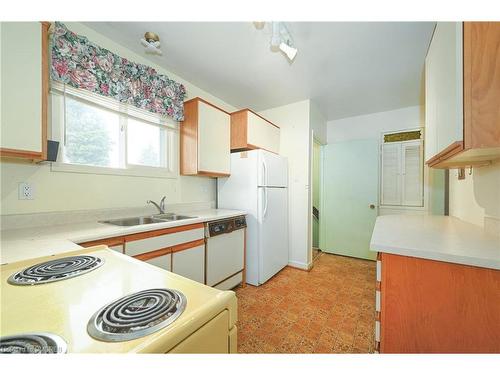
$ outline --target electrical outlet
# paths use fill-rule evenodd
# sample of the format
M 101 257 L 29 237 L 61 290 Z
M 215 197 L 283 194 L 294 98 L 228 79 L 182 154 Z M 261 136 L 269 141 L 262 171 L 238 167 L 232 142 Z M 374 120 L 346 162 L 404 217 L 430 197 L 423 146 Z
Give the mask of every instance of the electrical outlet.
M 19 192 L 19 200 L 30 200 L 34 199 L 34 187 L 32 184 L 26 183 L 22 182 L 24 183 L 19 183 L 18 194 Z

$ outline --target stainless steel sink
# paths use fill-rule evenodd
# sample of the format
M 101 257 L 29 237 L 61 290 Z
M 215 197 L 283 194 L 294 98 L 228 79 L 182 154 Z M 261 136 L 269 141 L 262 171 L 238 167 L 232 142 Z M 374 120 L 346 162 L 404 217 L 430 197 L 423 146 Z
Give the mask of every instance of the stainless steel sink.
M 166 220 L 159 219 L 152 216 L 145 216 L 143 217 L 137 217 L 125 218 L 115 219 L 111 220 L 99 221 L 101 223 L 110 224 L 120 226 L 129 226 L 149 224 L 165 222 Z
M 196 217 L 191 216 L 179 215 L 172 213 L 165 213 L 167 214 L 163 214 L 153 215 L 153 217 L 159 219 L 167 221 L 173 221 L 189 219 L 196 218 Z
M 149 216 L 145 216 L 126 218 L 114 219 L 110 220 L 98 221 L 101 223 L 114 225 L 121 226 L 130 226 L 150 224 L 181 220 L 195 218 L 195 217 L 173 214 L 172 212 L 167 214 L 162 214 Z

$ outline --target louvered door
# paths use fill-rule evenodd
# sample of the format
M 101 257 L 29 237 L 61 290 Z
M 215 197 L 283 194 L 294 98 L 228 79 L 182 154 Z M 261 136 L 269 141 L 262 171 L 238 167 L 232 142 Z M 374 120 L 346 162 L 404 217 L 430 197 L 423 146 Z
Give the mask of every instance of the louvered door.
M 402 164 L 401 183 L 402 188 L 401 191 L 401 204 L 405 206 L 423 206 L 423 196 L 422 192 L 423 186 L 423 175 L 422 152 L 422 146 L 420 141 L 416 141 L 414 142 L 401 143 L 401 160 Z

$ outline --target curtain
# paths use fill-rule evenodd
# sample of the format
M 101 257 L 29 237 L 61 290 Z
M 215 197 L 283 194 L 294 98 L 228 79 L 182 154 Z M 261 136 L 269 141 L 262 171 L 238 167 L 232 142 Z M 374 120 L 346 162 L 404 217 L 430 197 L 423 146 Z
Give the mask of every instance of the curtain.
M 89 41 L 86 37 L 78 35 L 71 31 L 62 23 L 56 21 L 51 39 L 51 79 L 79 89 L 83 89 L 94 93 L 113 98 L 121 102 L 158 114 L 172 117 L 176 121 L 181 121 L 184 117 L 183 109 L 186 92 L 184 85 L 178 83 L 159 73 L 154 69 L 146 65 L 134 63 L 111 52 Z

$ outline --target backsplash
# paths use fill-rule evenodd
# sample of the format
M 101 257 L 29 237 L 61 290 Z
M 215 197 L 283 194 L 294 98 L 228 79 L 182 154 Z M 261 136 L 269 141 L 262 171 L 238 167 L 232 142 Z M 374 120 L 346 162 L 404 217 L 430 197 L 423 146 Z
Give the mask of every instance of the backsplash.
M 36 213 L 23 214 L 3 215 L 0 216 L 1 221 L 0 226 L 1 230 L 7 230 L 36 227 L 40 227 L 87 222 L 102 220 L 145 215 L 157 214 L 158 212 L 156 208 L 152 206 L 145 206 L 143 207 L 113 208 L 107 209 L 82 210 Z M 166 206 L 166 212 L 182 213 L 187 212 L 215 208 L 215 202 L 199 202 L 168 204 Z

